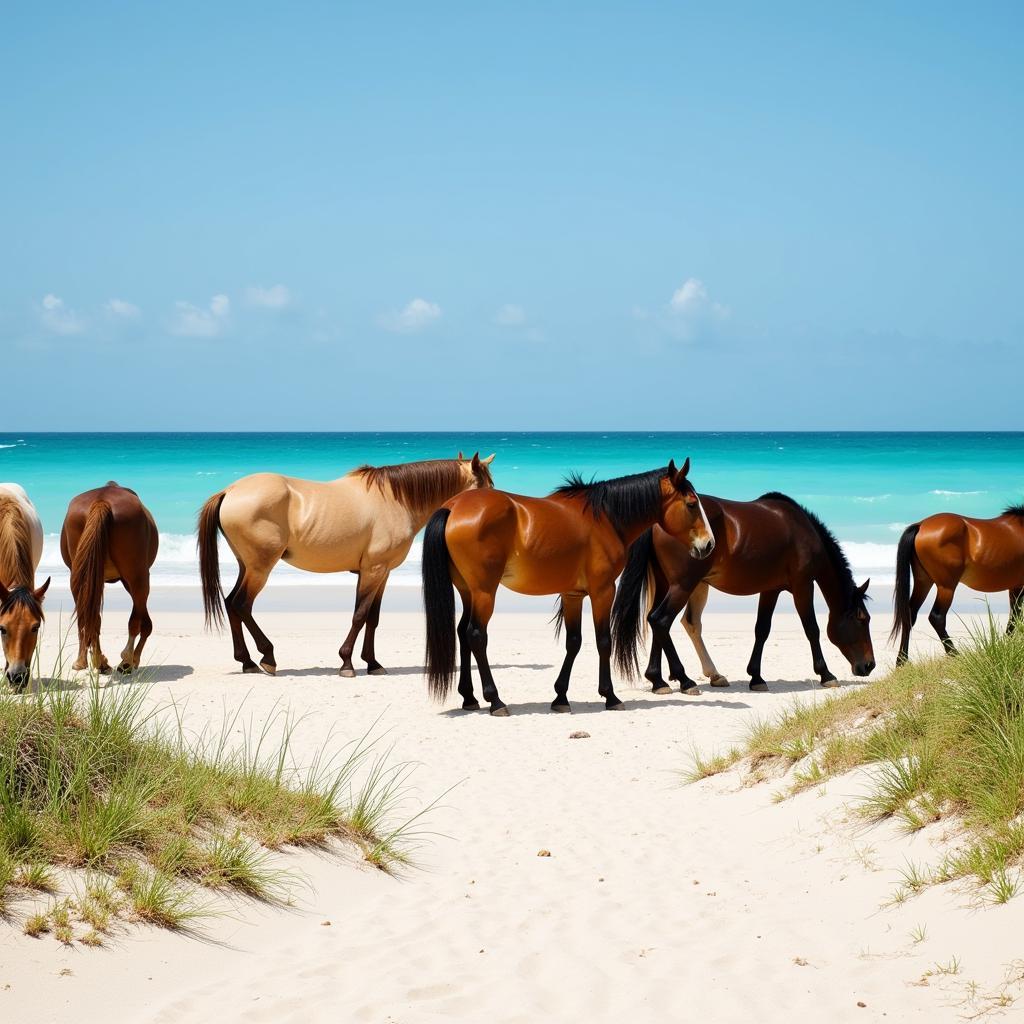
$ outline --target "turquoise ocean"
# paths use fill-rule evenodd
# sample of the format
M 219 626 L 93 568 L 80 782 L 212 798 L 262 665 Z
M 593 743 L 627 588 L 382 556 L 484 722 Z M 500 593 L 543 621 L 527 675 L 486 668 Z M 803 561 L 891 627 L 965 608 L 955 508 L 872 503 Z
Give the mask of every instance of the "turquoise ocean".
M 112 479 L 137 491 L 154 515 L 161 531 L 161 551 L 154 572 L 154 585 L 181 586 L 197 583 L 194 531 L 196 510 L 208 496 L 245 474 L 265 470 L 314 479 L 333 479 L 361 463 L 382 464 L 455 456 L 458 450 L 496 454 L 493 470 L 497 487 L 525 494 L 545 494 L 557 486 L 569 470 L 603 479 L 692 458 L 691 478 L 701 493 L 748 500 L 772 489 L 786 492 L 816 512 L 840 539 L 857 574 L 884 583 L 892 580 L 896 541 L 907 523 L 945 509 L 982 517 L 995 515 L 1008 503 L 1024 500 L 1024 433 L 235 433 L 19 433 L 0 434 L 0 480 L 21 483 L 37 506 L 47 535 L 41 572 L 61 584 L 68 577 L 59 555 L 58 536 L 68 501 L 74 495 Z M 270 584 L 341 582 L 335 577 L 316 577 L 281 565 Z M 418 544 L 393 582 L 418 585 Z

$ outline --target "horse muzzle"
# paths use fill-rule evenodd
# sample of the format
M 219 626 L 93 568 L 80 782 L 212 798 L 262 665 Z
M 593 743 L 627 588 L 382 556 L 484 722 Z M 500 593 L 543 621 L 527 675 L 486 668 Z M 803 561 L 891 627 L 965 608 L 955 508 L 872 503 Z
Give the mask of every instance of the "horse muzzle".
M 17 692 L 23 692 L 29 680 L 29 670 L 27 666 L 23 665 L 17 665 L 15 666 L 9 666 L 6 672 L 6 677 L 11 687 Z
M 876 664 L 874 660 L 865 660 L 867 661 L 858 662 L 853 668 L 853 674 L 858 677 L 868 677 L 874 669 Z
M 707 558 L 712 552 L 716 544 L 712 538 L 702 543 L 691 545 L 690 551 L 692 556 L 696 559 L 701 560 Z

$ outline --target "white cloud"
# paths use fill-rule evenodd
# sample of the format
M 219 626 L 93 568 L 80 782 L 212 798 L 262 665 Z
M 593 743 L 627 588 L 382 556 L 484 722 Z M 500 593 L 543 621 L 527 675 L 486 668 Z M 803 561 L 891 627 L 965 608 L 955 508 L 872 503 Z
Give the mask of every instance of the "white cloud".
M 198 337 L 215 337 L 222 333 L 227 325 L 231 306 L 230 299 L 225 294 L 217 294 L 212 297 L 207 308 L 202 308 L 181 300 L 176 303 L 177 315 L 171 327 L 172 333 L 185 336 Z
M 685 337 L 690 337 L 709 324 L 726 318 L 730 314 L 727 307 L 712 300 L 704 283 L 695 277 L 690 277 L 673 293 L 668 304 L 669 319 L 673 329 Z
M 62 335 L 71 335 L 79 333 L 84 330 L 85 322 L 75 311 L 67 307 L 63 300 L 52 293 L 48 293 L 42 299 L 39 310 L 40 319 L 44 327 L 51 332 Z
M 135 319 L 139 317 L 141 312 L 140 308 L 136 305 L 128 301 L 117 298 L 112 298 L 106 303 L 105 308 L 108 312 L 118 317 L 129 319 Z
M 527 319 L 525 310 L 519 305 L 510 303 L 502 305 L 495 314 L 493 320 L 496 325 L 507 327 L 523 326 Z
M 249 305 L 270 309 L 283 309 L 291 303 L 291 295 L 289 289 L 281 283 L 269 287 L 251 286 L 246 290 L 246 300 Z
M 442 313 L 440 306 L 434 303 L 421 298 L 414 298 L 401 310 L 381 315 L 378 319 L 378 323 L 385 329 L 399 333 L 411 333 L 421 330 L 439 319 Z

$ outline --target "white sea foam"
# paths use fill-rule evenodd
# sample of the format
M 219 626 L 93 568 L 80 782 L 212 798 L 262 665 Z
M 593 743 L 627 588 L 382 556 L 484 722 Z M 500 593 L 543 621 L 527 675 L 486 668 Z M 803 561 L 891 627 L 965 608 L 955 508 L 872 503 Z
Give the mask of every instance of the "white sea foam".
M 981 495 L 988 492 L 984 490 L 967 490 L 963 491 L 940 489 L 933 489 L 928 493 L 938 496 L 950 497 L 971 496 Z

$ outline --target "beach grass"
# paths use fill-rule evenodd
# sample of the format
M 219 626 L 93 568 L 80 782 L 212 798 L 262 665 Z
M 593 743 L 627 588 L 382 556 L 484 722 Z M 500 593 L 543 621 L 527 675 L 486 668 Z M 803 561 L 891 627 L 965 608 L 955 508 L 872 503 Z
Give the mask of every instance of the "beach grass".
M 986 623 L 973 628 L 956 657 L 941 657 L 903 665 L 874 683 L 840 695 L 796 705 L 772 720 L 754 724 L 744 742 L 723 755 L 695 759 L 688 777 L 692 782 L 743 764 L 756 779 L 786 774 L 784 799 L 858 767 L 870 766 L 869 790 L 858 807 L 871 820 L 895 819 L 910 833 L 942 819 L 961 824 L 964 841 L 935 868 L 907 867 L 897 901 L 934 883 L 973 877 L 993 902 L 1005 902 L 1021 891 L 1024 856 L 1024 628 L 1008 637 L 991 614 Z
M 185 928 L 218 911 L 217 893 L 282 904 L 290 901 L 301 878 L 279 867 L 272 851 L 340 842 L 356 847 L 367 862 L 387 872 L 406 864 L 422 835 L 413 825 L 423 811 L 395 822 L 408 794 L 409 765 L 391 763 L 389 753 L 380 753 L 370 734 L 332 750 L 331 739 L 300 767 L 292 742 L 299 721 L 279 706 L 266 716 L 242 720 L 244 707 L 226 711 L 220 729 L 189 735 L 180 708 L 155 705 L 148 684 L 137 679 L 103 687 L 94 679 L 82 687 L 49 683 L 24 696 L 0 691 L 0 916 L 23 918 L 23 930 L 34 937 L 49 934 L 65 943 L 101 944 L 115 922 L 144 922 L 172 929 Z M 49 905 L 16 909 L 40 895 L 49 896 Z

